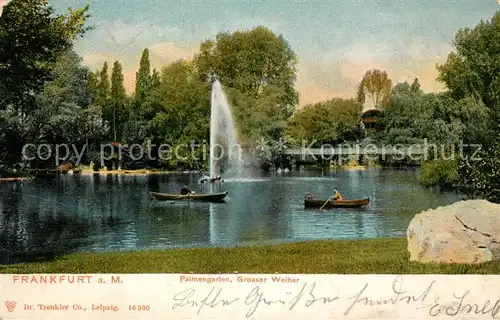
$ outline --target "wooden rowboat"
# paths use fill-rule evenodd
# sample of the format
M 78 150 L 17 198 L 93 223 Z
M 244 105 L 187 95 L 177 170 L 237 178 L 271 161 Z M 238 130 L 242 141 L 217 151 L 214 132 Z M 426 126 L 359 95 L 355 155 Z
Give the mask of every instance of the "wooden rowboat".
M 163 201 L 170 200 L 180 200 L 184 201 L 189 200 L 197 201 L 212 202 L 224 202 L 224 198 L 228 195 L 228 191 L 219 193 L 203 194 L 192 193 L 184 195 L 176 194 L 170 194 L 155 192 L 149 192 L 154 199 Z
M 370 197 L 354 200 L 329 200 L 327 203 L 327 200 L 315 199 L 304 199 L 304 204 L 306 208 L 322 208 L 320 207 L 327 208 L 359 208 L 368 205 L 370 202 Z
M 127 174 L 145 174 L 149 172 L 146 170 L 125 170 L 124 173 Z
M 209 183 L 224 182 L 221 177 L 212 178 L 208 177 L 203 177 L 198 180 L 198 183 L 202 184 L 205 183 Z

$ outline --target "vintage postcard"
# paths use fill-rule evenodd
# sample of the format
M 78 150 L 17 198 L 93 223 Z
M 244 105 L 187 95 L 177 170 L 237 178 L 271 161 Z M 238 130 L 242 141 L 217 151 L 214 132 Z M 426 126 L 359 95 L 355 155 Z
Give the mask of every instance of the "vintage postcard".
M 304 1 L 0 0 L 0 320 L 41 319 L 431 319 L 500 319 L 500 13 L 498 0 L 470 1 Z

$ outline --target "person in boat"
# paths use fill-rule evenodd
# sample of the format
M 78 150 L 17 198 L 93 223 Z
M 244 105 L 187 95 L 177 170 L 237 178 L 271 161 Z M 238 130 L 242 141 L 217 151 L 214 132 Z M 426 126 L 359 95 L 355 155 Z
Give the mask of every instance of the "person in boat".
M 206 175 L 204 175 L 199 179 L 199 183 L 205 183 L 209 181 L 210 179 L 210 177 Z
M 193 190 L 189 189 L 185 184 L 183 187 L 184 188 L 182 188 L 180 193 L 182 194 L 180 195 L 185 195 L 193 192 L 191 191 Z
M 333 200 L 342 200 L 344 199 L 342 195 L 341 195 L 336 188 L 334 188 L 333 193 L 334 193 L 332 197 Z
M 218 175 L 214 178 L 209 179 L 212 181 L 210 182 L 222 182 L 222 178 L 221 175 Z

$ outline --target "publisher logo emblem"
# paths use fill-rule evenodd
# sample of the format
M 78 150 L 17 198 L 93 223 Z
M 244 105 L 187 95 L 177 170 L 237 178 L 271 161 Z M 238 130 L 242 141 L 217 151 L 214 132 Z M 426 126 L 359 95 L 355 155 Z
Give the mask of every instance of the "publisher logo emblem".
M 5 304 L 6 307 L 9 312 L 13 312 L 15 310 L 17 303 L 16 301 L 6 301 Z

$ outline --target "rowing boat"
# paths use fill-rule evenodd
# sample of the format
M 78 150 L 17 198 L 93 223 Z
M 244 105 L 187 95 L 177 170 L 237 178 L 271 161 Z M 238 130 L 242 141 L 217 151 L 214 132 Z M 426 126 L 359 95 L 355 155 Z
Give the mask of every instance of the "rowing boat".
M 221 177 L 212 178 L 208 177 L 203 177 L 199 179 L 198 182 L 199 183 L 201 184 L 206 183 L 224 182 Z
M 312 199 L 304 199 L 304 204 L 306 208 L 359 208 L 368 205 L 370 202 L 370 197 L 354 200 L 333 200 L 328 200 Z
M 163 200 L 161 201 L 170 200 L 189 200 L 209 202 L 224 202 L 224 198 L 228 195 L 228 191 L 219 193 L 203 194 L 192 193 L 184 195 L 174 194 L 170 194 L 155 192 L 150 192 L 151 196 L 157 200 Z
M 127 174 L 145 174 L 149 172 L 146 170 L 125 170 L 124 173 Z

